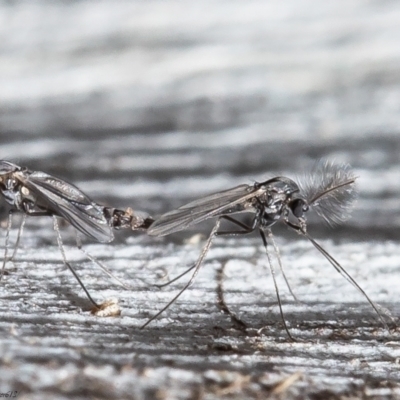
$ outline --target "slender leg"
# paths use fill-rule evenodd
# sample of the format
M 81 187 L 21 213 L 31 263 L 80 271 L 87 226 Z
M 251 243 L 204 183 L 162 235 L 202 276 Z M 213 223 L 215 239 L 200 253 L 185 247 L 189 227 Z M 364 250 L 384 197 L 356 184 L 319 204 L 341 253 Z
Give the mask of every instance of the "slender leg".
M 156 284 L 153 286 L 159 287 L 157 288 L 162 288 L 167 286 L 178 280 L 194 269 L 196 266 L 196 264 L 193 265 L 181 274 L 174 278 L 163 284 Z
M 85 250 L 82 247 L 82 243 L 80 238 L 79 235 L 76 235 L 76 240 L 78 249 L 83 252 L 87 258 L 101 268 L 101 270 L 111 278 L 118 282 L 120 285 L 126 289 L 131 289 L 118 278 L 112 274 L 106 266 Z
M 24 212 L 22 215 L 22 219 L 18 232 L 17 239 L 15 244 L 13 253 L 10 259 L 10 260 L 14 260 L 15 257 L 18 249 L 19 247 L 20 239 L 22 236 L 24 227 L 26 220 L 26 215 Z
M 377 305 L 373 302 L 362 288 L 358 284 L 352 276 L 342 267 L 338 261 L 334 258 L 324 249 L 305 231 L 301 227 L 286 221 L 286 224 L 300 234 L 306 237 L 313 245 L 327 260 L 336 270 L 339 273 L 360 292 L 365 298 L 377 314 L 386 329 L 389 331 L 389 328 L 387 324 L 379 310 Z
M 271 241 L 273 245 L 275 252 L 277 256 L 279 267 L 286 284 L 292 296 L 297 303 L 298 301 L 298 300 L 291 288 L 291 287 L 284 271 L 283 266 L 281 260 L 279 248 L 276 244 L 271 230 L 267 228 L 268 237 Z
M 30 202 L 27 201 L 23 201 L 22 206 L 24 213 L 30 216 L 54 216 L 54 213 L 49 210 L 35 209 L 35 205 Z
M 6 236 L 5 241 L 5 249 L 3 263 L 0 278 L 0 280 L 2 280 L 4 275 L 5 267 L 7 261 L 9 242 L 9 235 L 12 223 L 12 220 L 13 210 L 10 210 L 9 213 L 8 219 Z
M 242 331 L 246 331 L 247 327 L 247 325 L 234 314 L 228 307 L 226 303 L 224 298 L 223 281 L 224 270 L 226 265 L 226 261 L 221 264 L 221 268 L 218 271 L 217 282 L 218 280 L 217 292 L 218 304 L 223 312 L 229 315 L 232 321 L 236 326 L 236 327 Z
M 284 325 L 285 330 L 290 340 L 295 341 L 293 337 L 291 335 L 289 331 L 284 317 L 281 300 L 278 287 L 276 280 L 275 273 L 272 262 L 270 254 L 268 250 L 268 246 L 265 234 L 261 228 L 259 231 L 267 254 L 270 270 L 273 280 L 274 284 L 280 312 L 281 318 Z
M 255 217 L 251 226 L 248 226 L 233 218 L 228 216 L 224 216 L 224 218 L 246 230 L 242 231 L 235 231 L 217 232 L 216 236 L 230 235 L 232 234 L 236 235 L 241 234 L 246 234 L 250 233 L 255 230 L 258 220 L 257 216 Z M 291 294 L 296 301 L 298 301 L 291 288 L 283 268 L 280 256 L 279 248 L 277 247 L 271 231 L 272 230 L 268 229 L 268 236 L 271 240 L 278 259 L 279 266 L 287 286 Z M 261 230 L 260 232 L 263 238 L 264 245 L 266 249 L 271 271 L 276 289 L 277 296 L 280 308 L 282 319 L 289 337 L 292 340 L 294 340 L 290 334 L 287 328 L 285 320 L 284 321 L 281 305 L 279 292 L 277 289 L 275 278 L 275 274 L 267 247 L 267 242 L 265 238 L 264 234 Z M 230 313 L 229 309 L 228 311 L 229 315 Z M 237 320 L 236 316 L 234 320 Z M 239 320 L 242 324 L 244 323 Z M 226 309 L 226 304 L 224 304 Z
M 23 202 L 22 204 L 22 208 L 24 212 L 22 214 L 22 220 L 19 229 L 16 242 L 14 248 L 13 253 L 10 259 L 11 261 L 15 258 L 17 251 L 19 247 L 20 240 L 22 236 L 24 227 L 25 226 L 26 218 L 27 215 L 32 216 L 50 216 L 52 215 L 50 211 L 34 210 L 32 207 L 31 203 L 27 202 Z
M 26 201 L 25 200 L 22 204 L 22 209 L 23 209 L 21 225 L 20 224 L 17 237 L 17 241 L 15 242 L 14 249 L 13 253 L 10 259 L 11 260 L 13 260 L 17 253 L 22 234 L 24 231 L 25 224 L 27 215 L 34 217 L 42 217 L 54 215 L 49 211 L 45 211 L 39 210 L 39 211 L 32 208 L 32 204 Z
M 248 234 L 254 231 L 258 223 L 258 218 L 257 216 L 254 218 L 251 226 L 249 226 L 229 216 L 223 216 L 220 218 L 224 219 L 228 220 L 228 221 L 237 225 L 243 229 L 244 230 L 234 231 L 224 231 L 216 232 L 216 236 L 240 235 L 243 235 Z
M 90 295 L 88 291 L 79 277 L 75 271 L 72 267 L 67 261 L 63 244 L 61 236 L 58 225 L 57 218 L 56 216 L 53 216 L 54 226 L 54 230 L 56 231 L 57 237 L 58 246 L 59 246 L 62 256 L 64 264 L 66 265 L 73 274 L 76 279 L 84 291 L 89 300 L 98 308 L 100 308 L 100 307 L 93 299 Z
M 39 211 L 31 209 L 31 204 L 27 202 L 22 203 L 23 214 L 16 241 L 12 256 L 11 256 L 10 260 L 13 260 L 16 255 L 19 245 L 20 239 L 22 235 L 27 215 L 34 216 L 46 216 L 53 215 L 48 211 Z M 9 234 L 11 229 L 12 223 L 12 216 L 15 210 L 10 210 L 9 213 L 5 243 L 5 253 L 1 272 L 0 277 L 0 282 L 2 279 L 4 274 L 6 262 L 8 261 L 7 256 L 8 256 L 9 242 Z
M 199 271 L 203 261 L 207 254 L 211 246 L 213 238 L 217 235 L 214 234 L 217 232 L 220 225 L 220 218 L 218 218 L 214 227 L 211 232 L 195 265 L 194 271 L 190 279 L 186 285 L 181 290 L 171 301 L 156 314 L 147 321 L 141 328 L 142 329 L 146 327 L 150 323 L 160 315 L 174 303 L 182 294 L 185 290 L 191 286 L 195 279 Z
M 225 219 L 243 228 L 245 230 L 241 231 L 230 231 L 216 232 L 215 235 L 216 236 L 241 235 L 244 235 L 250 233 L 256 229 L 252 226 L 255 226 L 254 221 L 251 227 L 244 224 L 229 216 L 222 216 L 221 219 Z M 195 268 L 197 264 L 194 264 L 181 274 L 178 276 L 163 284 L 155 284 L 156 287 L 161 288 L 165 287 L 178 280 L 184 276 Z

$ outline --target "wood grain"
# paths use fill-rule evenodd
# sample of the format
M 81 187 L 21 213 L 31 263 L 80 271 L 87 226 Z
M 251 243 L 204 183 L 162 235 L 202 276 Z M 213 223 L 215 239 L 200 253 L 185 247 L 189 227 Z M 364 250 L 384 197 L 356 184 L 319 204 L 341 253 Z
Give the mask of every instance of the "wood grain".
M 171 308 L 144 330 L 138 329 L 179 291 L 186 278 L 161 290 L 153 286 L 181 273 L 196 260 L 204 242 L 193 235 L 209 233 L 212 221 L 188 231 L 160 239 L 121 232 L 110 245 L 85 242 L 85 249 L 104 263 L 128 288 L 120 287 L 87 259 L 74 245 L 74 231 L 66 225 L 62 230 L 69 258 L 96 301 L 118 298 L 122 315 L 102 318 L 90 314 L 91 306 L 71 274 L 63 265 L 50 218 L 29 218 L 15 262 L 8 262 L 0 293 L 0 393 L 18 390 L 18 398 L 40 399 L 95 398 L 158 399 L 322 399 L 351 398 L 384 399 L 400 397 L 399 303 L 400 151 L 400 5 L 394 1 L 337 1 L 331 4 L 310 0 L 277 2 L 245 1 L 194 2 L 160 1 L 104 2 L 0 2 L 0 157 L 71 181 L 100 203 L 146 211 L 155 216 L 205 194 L 281 174 L 295 178 L 322 156 L 348 162 L 355 168 L 360 196 L 351 220 L 332 230 L 314 216 L 309 219 L 309 231 L 343 265 L 379 307 L 390 328 L 386 330 L 363 296 L 352 287 L 306 241 L 280 227 L 274 230 L 286 273 L 299 302 L 294 301 L 278 273 L 285 319 L 296 342 L 290 342 L 283 328 L 261 240 L 256 236 L 217 239 L 194 285 Z M 221 294 L 233 316 L 221 306 Z M 19 221 L 17 217 L 11 234 L 15 238 Z M 245 330 L 235 317 L 247 324 Z

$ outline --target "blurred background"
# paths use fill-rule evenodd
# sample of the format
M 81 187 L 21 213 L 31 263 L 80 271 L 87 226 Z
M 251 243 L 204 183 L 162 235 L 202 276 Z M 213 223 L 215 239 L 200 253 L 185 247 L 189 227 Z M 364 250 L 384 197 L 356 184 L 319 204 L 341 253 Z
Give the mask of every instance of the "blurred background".
M 400 1 L 362 0 L 208 1 L 6 1 L 0 1 L 0 158 L 66 179 L 79 187 L 99 203 L 142 210 L 155 216 L 208 193 L 284 174 L 294 179 L 322 157 L 352 164 L 358 177 L 359 198 L 351 220 L 333 230 L 311 217 L 309 230 L 353 275 L 374 301 L 389 308 L 394 319 L 398 314 L 400 200 Z M 177 285 L 158 292 L 147 283 L 159 278 L 157 269 L 178 275 L 174 267 L 186 268 L 199 255 L 201 244 L 186 244 L 178 234 L 161 240 L 130 234 L 108 245 L 88 244 L 89 250 L 134 289 L 125 291 L 117 287 L 68 245 L 68 257 L 76 264 L 94 298 L 117 296 L 122 302 L 122 316 L 115 320 L 90 317 L 87 301 L 69 271 L 60 272 L 62 263 L 49 219 L 29 219 L 18 258 L 1 292 L 0 357 L 10 362 L 2 370 L 1 390 L 40 390 L 40 400 L 59 392 L 93 394 L 98 398 L 150 398 L 184 398 L 185 389 L 196 399 L 216 388 L 229 388 L 230 370 L 238 370 L 239 388 L 249 382 L 268 394 L 276 383 L 308 364 L 293 398 L 307 398 L 303 393 L 320 394 L 310 398 L 329 398 L 328 394 L 352 393 L 356 399 L 367 386 L 370 393 L 398 376 L 399 347 L 384 347 L 400 339 L 384 329 L 364 298 L 335 273 L 307 242 L 279 238 L 292 288 L 305 303 L 295 304 L 282 282 L 284 312 L 293 335 L 305 341 L 289 344 L 282 326 L 270 277 L 265 271 L 265 252 L 258 237 L 217 240 L 194 287 L 146 331 L 136 329 L 177 293 Z M 229 263 L 224 286 L 228 304 L 254 328 L 269 326 L 257 339 L 232 328 L 231 320 L 217 309 L 215 268 Z M 67 244 L 74 245 L 72 230 L 62 231 Z M 238 389 L 238 398 L 261 398 L 249 393 Z M 193 232 L 209 232 L 210 224 L 196 226 Z M 155 393 L 160 386 L 168 391 Z
M 360 201 L 350 226 L 375 227 L 385 236 L 393 236 L 400 223 L 398 207 L 400 172 L 399 160 L 400 140 L 400 5 L 395 1 L 337 1 L 329 4 L 312 0 L 276 2 L 245 1 L 191 2 L 169 1 L 131 2 L 106 0 L 65 2 L 0 2 L 0 157 L 37 170 L 42 170 L 74 182 L 98 201 L 145 210 L 157 214 L 203 194 L 270 177 L 278 173 L 292 176 L 309 168 L 315 159 L 326 157 L 353 164 L 359 177 Z

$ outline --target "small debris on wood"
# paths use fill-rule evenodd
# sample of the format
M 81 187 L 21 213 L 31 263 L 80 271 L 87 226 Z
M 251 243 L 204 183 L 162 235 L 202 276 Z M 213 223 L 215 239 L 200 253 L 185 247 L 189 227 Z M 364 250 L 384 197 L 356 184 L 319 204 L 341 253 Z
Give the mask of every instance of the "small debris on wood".
M 91 310 L 91 314 L 101 317 L 118 316 L 121 314 L 121 310 L 118 303 L 118 299 L 114 298 L 112 298 L 100 304 L 99 308 L 95 307 Z

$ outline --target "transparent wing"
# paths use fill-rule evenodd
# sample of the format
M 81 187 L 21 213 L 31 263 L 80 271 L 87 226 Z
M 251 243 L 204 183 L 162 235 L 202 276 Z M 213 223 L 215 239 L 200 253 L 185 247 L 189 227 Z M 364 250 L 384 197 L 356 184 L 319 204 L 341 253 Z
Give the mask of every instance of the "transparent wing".
M 245 203 L 250 199 L 264 192 L 264 189 L 256 189 L 252 186 L 246 185 L 241 185 L 228 190 L 215 193 L 187 204 L 173 211 L 167 213 L 163 215 L 154 222 L 147 231 L 148 234 L 154 236 L 162 236 L 185 229 L 193 225 L 212 217 L 220 216 L 226 214 L 237 213 L 246 210 L 250 211 L 251 207 Z
M 243 184 L 230 189 L 214 193 L 193 201 L 182 206 L 177 210 L 181 210 L 189 208 L 201 207 L 209 209 L 215 208 L 225 204 L 237 198 L 239 198 L 251 192 L 253 187 L 246 184 Z
M 107 220 L 104 215 L 102 206 L 96 204 L 92 200 L 76 187 L 62 180 L 42 172 L 34 172 L 27 176 L 19 173 L 18 177 L 25 186 L 34 193 L 37 198 L 39 205 L 48 209 L 60 216 L 64 218 L 79 231 L 89 237 L 100 242 L 110 242 L 113 238 L 113 232 Z

